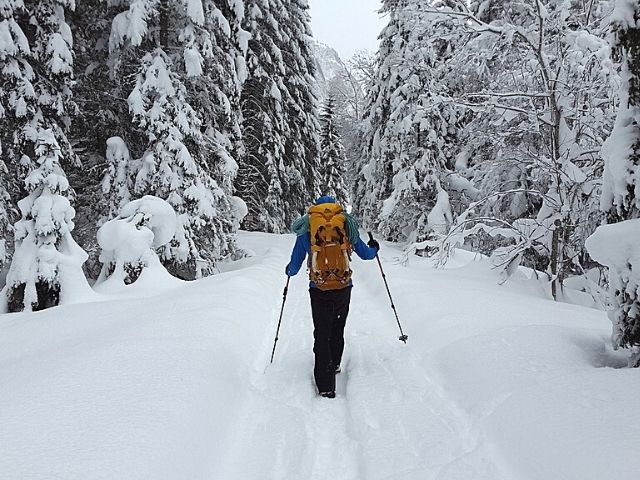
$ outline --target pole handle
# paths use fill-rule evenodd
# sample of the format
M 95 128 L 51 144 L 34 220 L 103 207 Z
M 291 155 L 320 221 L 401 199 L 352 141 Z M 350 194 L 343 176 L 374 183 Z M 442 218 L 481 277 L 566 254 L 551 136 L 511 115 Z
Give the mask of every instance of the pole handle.
M 367 232 L 369 237 L 369 241 L 375 240 L 374 239 L 373 235 L 371 231 L 370 231 L 368 232 Z

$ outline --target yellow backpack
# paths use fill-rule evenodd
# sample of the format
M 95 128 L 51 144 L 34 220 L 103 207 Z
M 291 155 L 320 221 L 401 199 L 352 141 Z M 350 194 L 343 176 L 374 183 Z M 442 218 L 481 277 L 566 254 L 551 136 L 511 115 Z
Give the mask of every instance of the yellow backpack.
M 350 267 L 351 246 L 345 227 L 345 218 L 342 207 L 335 203 L 326 203 L 312 206 L 308 211 L 310 224 L 311 248 L 311 253 L 309 257 L 309 278 L 320 290 L 333 290 L 343 288 L 349 284 L 352 274 Z

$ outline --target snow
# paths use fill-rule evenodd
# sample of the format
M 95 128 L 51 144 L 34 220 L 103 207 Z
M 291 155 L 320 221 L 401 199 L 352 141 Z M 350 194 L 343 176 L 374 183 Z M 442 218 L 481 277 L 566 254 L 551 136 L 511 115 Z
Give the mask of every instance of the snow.
M 164 276 L 163 269 L 154 250 L 165 245 L 174 237 L 177 227 L 177 216 L 170 204 L 159 198 L 151 196 L 145 196 L 140 199 L 132 201 L 123 206 L 117 218 L 107 222 L 98 230 L 97 237 L 101 249 L 100 260 L 105 267 L 98 282 L 104 281 L 110 266 L 115 270 L 106 281 L 111 285 L 107 289 L 123 286 L 126 274 L 124 270 L 126 265 L 140 265 Z
M 587 239 L 586 246 L 591 257 L 599 263 L 606 266 L 620 268 L 625 268 L 629 265 L 636 265 L 640 268 L 640 249 L 638 246 L 638 240 L 640 237 L 640 219 L 634 219 L 612 224 L 599 226 L 592 236 Z
M 202 56 L 199 51 L 195 48 L 185 48 L 184 55 L 185 69 L 188 77 L 193 77 L 197 76 L 202 75 L 203 69 L 203 64 L 204 60 Z
M 47 45 L 47 53 L 50 57 L 48 65 L 52 73 L 57 74 L 72 74 L 73 70 L 73 57 L 70 49 L 71 45 L 71 33 L 69 27 L 66 23 L 61 24 L 68 33 L 56 33 L 52 34 Z
M 637 0 L 614 0 L 614 9 L 611 16 L 611 23 L 616 24 L 623 28 L 638 28 L 638 24 L 635 19 L 635 15 L 637 7 Z
M 237 196 L 231 196 L 230 200 L 231 204 L 231 216 L 237 229 L 239 229 L 241 223 L 248 213 L 248 208 L 245 201 L 241 198 Z
M 638 316 L 637 301 L 640 296 L 640 247 L 638 243 L 640 236 L 640 219 L 634 219 L 612 224 L 600 226 L 586 241 L 586 247 L 591 257 L 609 270 L 609 300 L 610 306 L 609 317 L 614 325 L 612 336 L 614 348 L 619 346 L 632 347 L 632 355 L 629 361 L 629 365 L 634 365 L 635 360 L 640 359 L 638 347 L 626 339 L 626 335 L 634 333 L 633 319 Z
M 384 245 L 380 255 L 409 344 L 402 344 L 376 262 L 354 261 L 354 286 L 342 372 L 338 377 L 338 397 L 332 401 L 317 397 L 312 378 L 312 327 L 305 275 L 292 278 L 273 366 L 268 364 L 282 299 L 283 273 L 295 237 L 242 232 L 239 247 L 256 255 L 222 265 L 223 273 L 196 282 L 164 284 L 161 292 L 153 286 L 153 275 L 126 294 L 104 294 L 99 302 L 64 306 L 42 312 L 0 315 L 0 380 L 4 393 L 0 398 L 0 478 L 114 479 L 119 478 L 188 479 L 304 479 L 577 480 L 636 480 L 640 465 L 634 441 L 640 422 L 636 414 L 637 371 L 623 368 L 627 359 L 607 347 L 611 325 L 603 312 L 547 300 L 524 278 L 498 287 L 499 276 L 461 250 L 443 270 L 434 270 L 429 259 L 416 257 L 406 268 L 394 260 L 402 253 L 391 245 Z
M 19 52 L 30 56 L 31 52 L 28 40 L 20 27 L 14 19 L 10 18 L 11 19 L 5 19 L 0 22 L 0 51 L 3 57 L 8 56 L 16 56 Z M 3 70 L 3 73 L 9 73 Z
M 204 11 L 203 6 L 201 0 L 186 0 L 187 14 L 190 19 L 197 25 L 204 25 L 205 20 L 204 15 Z
M 129 13 L 127 11 L 117 14 L 113 19 L 110 33 L 109 44 L 109 48 L 110 52 L 112 52 L 119 48 L 124 42 L 126 38 L 129 27 Z
M 620 96 L 620 106 L 613 131 L 602 146 L 602 155 L 605 161 L 605 166 L 603 174 L 603 189 L 600 201 L 600 207 L 604 211 L 614 208 L 619 212 L 625 207 L 629 209 L 631 201 L 629 197 L 629 186 L 634 185 L 634 193 L 636 199 L 640 198 L 640 168 L 631 161 L 634 153 L 634 146 L 639 134 L 638 121 L 640 117 L 640 111 L 636 108 L 629 106 L 629 90 L 632 79 L 629 71 L 627 61 L 622 64 Z
M 435 232 L 442 235 L 446 234 L 448 230 L 448 226 L 452 224 L 453 220 L 451 210 L 448 193 L 440 187 L 439 181 L 435 181 L 438 187 L 438 191 L 436 204 L 427 216 L 428 224 L 433 230 Z

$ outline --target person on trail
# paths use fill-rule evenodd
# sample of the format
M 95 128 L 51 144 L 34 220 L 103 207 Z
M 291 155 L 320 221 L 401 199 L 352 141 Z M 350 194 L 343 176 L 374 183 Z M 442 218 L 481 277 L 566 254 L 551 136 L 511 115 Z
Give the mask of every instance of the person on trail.
M 350 263 L 352 250 L 363 260 L 371 260 L 377 257 L 380 246 L 373 238 L 366 245 L 359 235 L 357 224 L 353 218 L 343 210 L 333 197 L 323 196 L 316 200 L 305 215 L 293 223 L 292 229 L 297 235 L 289 263 L 284 270 L 288 277 L 297 275 L 306 257 L 310 280 L 309 288 L 314 329 L 314 353 L 315 357 L 314 376 L 319 395 L 328 398 L 335 398 L 335 375 L 340 372 L 340 365 L 344 348 L 344 330 L 349 309 L 352 285 Z

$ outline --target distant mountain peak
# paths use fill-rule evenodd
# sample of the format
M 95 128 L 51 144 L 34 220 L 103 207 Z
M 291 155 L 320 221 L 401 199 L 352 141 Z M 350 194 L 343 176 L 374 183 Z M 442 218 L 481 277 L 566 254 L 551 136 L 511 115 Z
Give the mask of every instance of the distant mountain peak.
M 329 88 L 331 81 L 339 75 L 344 70 L 344 62 L 336 50 L 328 45 L 315 40 L 312 44 L 313 55 L 316 65 L 316 88 L 320 101 L 324 101 L 327 97 L 329 93 Z

